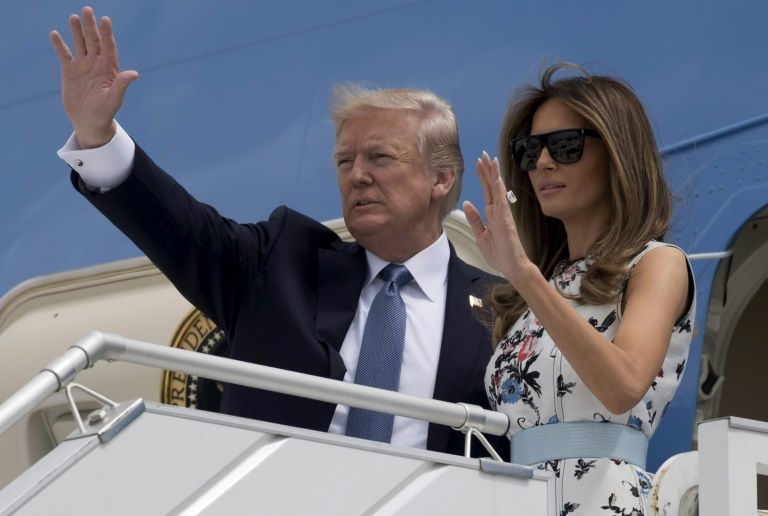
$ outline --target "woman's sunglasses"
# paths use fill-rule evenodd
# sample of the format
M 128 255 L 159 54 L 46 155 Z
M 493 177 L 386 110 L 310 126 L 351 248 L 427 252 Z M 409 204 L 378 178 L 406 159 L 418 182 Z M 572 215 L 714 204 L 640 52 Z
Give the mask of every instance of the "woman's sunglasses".
M 569 164 L 577 162 L 582 157 L 585 136 L 602 138 L 597 131 L 589 129 L 565 129 L 544 134 L 519 137 L 511 140 L 510 144 L 513 158 L 516 165 L 526 172 L 535 169 L 542 150 L 546 146 L 551 157 L 557 162 L 563 164 Z

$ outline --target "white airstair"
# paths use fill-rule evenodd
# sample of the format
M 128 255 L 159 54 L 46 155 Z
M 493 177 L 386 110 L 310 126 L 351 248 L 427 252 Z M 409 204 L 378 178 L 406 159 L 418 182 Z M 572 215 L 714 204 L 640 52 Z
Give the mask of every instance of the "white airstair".
M 489 459 L 474 459 L 389 445 L 139 400 L 116 403 L 72 382 L 79 371 L 101 360 L 117 360 L 177 370 L 218 380 L 328 401 L 335 401 L 453 426 L 467 434 L 467 444 L 473 437 L 485 441 L 478 431 L 502 435 L 509 425 L 506 416 L 476 407 L 419 398 L 162 346 L 95 332 L 80 340 L 0 407 L 0 432 L 4 431 L 58 389 L 67 391 L 79 429 L 0 492 L 0 514 L 36 515 L 45 514 L 111 515 L 196 514 L 331 514 L 336 515 L 509 514 L 554 516 L 554 479 L 550 473 Z M 97 398 L 104 406 L 81 421 L 74 399 L 75 390 Z
M 0 434 L 54 393 L 64 389 L 79 429 L 0 491 L 0 515 L 76 514 L 81 515 L 200 515 L 276 514 L 283 515 L 497 515 L 556 516 L 553 473 L 491 459 L 469 458 L 470 441 L 476 438 L 488 446 L 480 432 L 503 435 L 509 424 L 506 416 L 474 406 L 430 400 L 123 338 L 94 331 L 79 341 L 0 406 Z M 466 434 L 466 457 L 405 448 L 246 419 L 137 400 L 117 403 L 73 382 L 79 372 L 101 360 L 120 361 L 187 372 L 220 381 L 393 413 L 453 427 Z M 699 425 L 699 451 L 674 456 L 660 468 L 653 489 L 654 515 L 741 516 L 755 513 L 757 501 L 756 475 L 768 475 L 768 424 L 737 418 L 725 418 Z M 95 398 L 102 406 L 82 420 L 74 393 Z

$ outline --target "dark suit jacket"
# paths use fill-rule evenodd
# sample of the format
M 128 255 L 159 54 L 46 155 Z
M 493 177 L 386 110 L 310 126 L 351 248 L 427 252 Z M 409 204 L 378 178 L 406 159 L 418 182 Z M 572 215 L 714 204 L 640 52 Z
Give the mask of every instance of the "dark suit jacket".
M 342 242 L 335 233 L 314 220 L 283 206 L 276 209 L 267 221 L 242 225 L 220 216 L 213 208 L 195 200 L 137 146 L 133 168 L 126 182 L 101 195 L 90 194 L 73 171 L 72 179 L 76 187 L 141 249 L 189 301 L 225 330 L 235 359 L 342 380 L 346 370 L 339 351 L 354 316 L 367 269 L 364 250 L 359 244 Z M 465 402 L 488 407 L 482 380 L 491 352 L 488 332 L 469 310 L 469 295 L 482 296 L 488 284 L 497 279 L 461 261 L 452 248 L 449 262 L 444 329 L 433 398 L 451 402 Z M 328 430 L 336 405 L 229 384 L 222 398 L 221 412 L 323 431 Z M 462 435 L 444 426 L 430 424 L 427 446 L 429 450 L 462 453 Z

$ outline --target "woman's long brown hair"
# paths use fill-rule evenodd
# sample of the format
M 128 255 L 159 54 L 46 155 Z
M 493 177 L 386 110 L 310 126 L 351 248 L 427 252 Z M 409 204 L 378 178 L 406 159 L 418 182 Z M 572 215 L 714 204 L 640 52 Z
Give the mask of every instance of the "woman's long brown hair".
M 594 260 L 582 279 L 580 295 L 573 298 L 584 304 L 603 304 L 617 300 L 619 289 L 629 262 L 651 239 L 662 239 L 667 230 L 671 215 L 672 195 L 664 177 L 654 135 L 644 107 L 630 86 L 620 79 L 606 76 L 590 75 L 581 68 L 570 63 L 558 63 L 547 68 L 542 74 L 539 86 L 526 86 L 515 92 L 506 114 L 499 141 L 500 164 L 506 185 L 516 193 L 518 200 L 511 208 L 527 255 L 539 268 L 545 277 L 550 278 L 559 263 L 568 258 L 566 232 L 560 220 L 543 215 L 527 173 L 518 167 L 511 156 L 510 139 L 530 134 L 533 116 L 540 105 L 549 98 L 556 98 L 587 121 L 591 128 L 599 132 L 609 155 L 610 195 L 610 223 L 591 246 L 587 254 Z M 495 319 L 493 327 L 493 342 L 498 343 L 525 310 L 527 304 L 510 284 L 493 287 L 489 295 Z M 577 75 L 556 80 L 552 76 L 565 69 L 576 70 Z

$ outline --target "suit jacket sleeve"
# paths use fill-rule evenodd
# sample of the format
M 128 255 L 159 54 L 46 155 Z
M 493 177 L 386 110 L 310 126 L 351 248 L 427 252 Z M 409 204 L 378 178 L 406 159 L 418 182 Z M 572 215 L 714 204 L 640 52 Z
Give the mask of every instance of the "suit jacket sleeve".
M 95 194 L 87 190 L 76 172 L 72 171 L 72 181 L 75 187 L 102 213 L 132 240 L 167 277 L 186 298 L 228 332 L 233 331 L 237 320 L 237 309 L 243 286 L 260 274 L 284 225 L 287 210 L 283 207 L 274 211 L 268 221 L 255 224 L 239 224 L 222 216 L 212 207 L 198 201 L 151 160 L 137 144 L 134 161 L 130 175 L 120 186 L 102 194 Z

